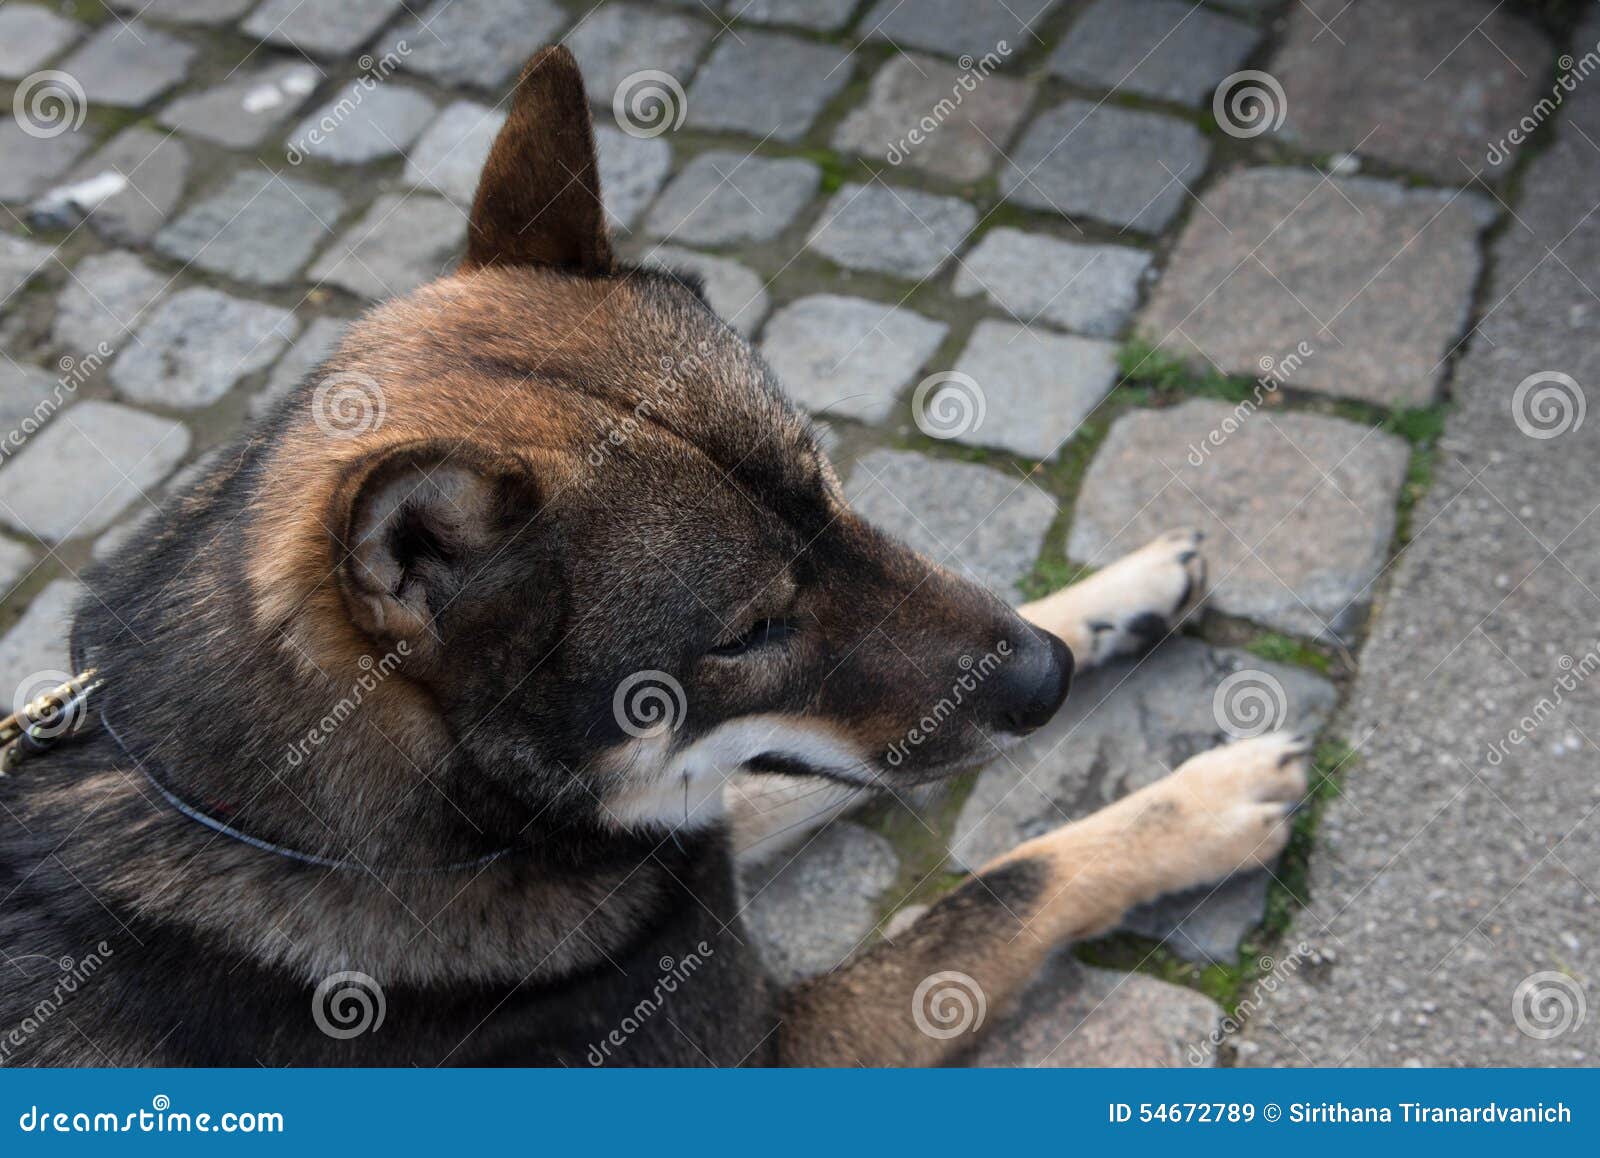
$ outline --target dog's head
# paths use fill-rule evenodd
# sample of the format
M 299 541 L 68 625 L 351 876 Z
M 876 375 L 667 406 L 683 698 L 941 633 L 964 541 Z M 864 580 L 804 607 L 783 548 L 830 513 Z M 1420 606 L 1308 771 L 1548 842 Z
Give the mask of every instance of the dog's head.
M 790 407 L 761 358 L 710 310 L 691 281 L 618 264 L 606 230 L 583 84 L 568 52 L 553 48 L 528 65 L 480 180 L 463 267 L 357 323 L 339 353 L 285 407 L 258 503 L 251 580 L 261 625 L 285 632 L 321 667 L 405 643 L 404 674 L 426 750 L 453 753 L 539 808 L 558 798 L 619 826 L 668 825 L 707 816 L 720 779 L 735 768 L 814 773 L 857 784 L 915 784 L 976 763 L 1048 719 L 1066 695 L 1072 657 L 1060 640 L 1029 626 L 993 594 L 904 547 L 854 515 L 807 422 Z M 373 420 L 336 430 L 328 409 L 363 392 Z

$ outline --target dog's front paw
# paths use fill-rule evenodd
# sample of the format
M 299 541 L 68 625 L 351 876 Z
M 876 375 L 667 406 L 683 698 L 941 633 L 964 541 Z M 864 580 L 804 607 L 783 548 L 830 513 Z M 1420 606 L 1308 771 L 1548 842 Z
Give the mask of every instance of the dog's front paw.
M 1079 667 L 1142 651 L 1164 638 L 1204 591 L 1205 567 L 1200 548 L 1203 533 L 1192 529 L 1171 531 L 1082 581 L 1019 609 L 1023 616 L 1060 636 L 1071 648 Z
M 1272 864 L 1286 846 L 1291 830 L 1290 814 L 1307 793 L 1309 742 L 1303 737 L 1279 732 L 1218 747 L 1193 757 L 1168 776 L 1118 803 L 1124 829 L 1148 839 L 1149 863 L 1158 868 L 1157 892 L 1171 891 L 1220 880 L 1239 870 Z

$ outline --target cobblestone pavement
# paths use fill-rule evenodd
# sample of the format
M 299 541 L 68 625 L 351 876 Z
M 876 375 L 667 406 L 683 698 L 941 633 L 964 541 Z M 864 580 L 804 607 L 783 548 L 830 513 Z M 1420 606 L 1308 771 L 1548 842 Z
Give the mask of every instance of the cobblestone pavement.
M 365 306 L 445 271 L 460 254 L 475 180 L 519 64 L 541 43 L 564 40 L 586 68 L 608 211 L 630 257 L 700 272 L 714 306 L 761 350 L 802 406 L 818 415 L 857 507 L 923 549 L 1021 601 L 1183 524 L 1205 527 L 1213 590 L 1205 610 L 1149 656 L 1082 679 L 1063 715 L 1016 756 L 917 806 L 879 803 L 771 855 L 747 883 L 750 925 L 778 974 L 798 977 L 830 968 L 948 888 L 951 870 L 1101 805 L 1222 740 L 1278 724 L 1320 729 L 1318 784 L 1281 865 L 1137 911 L 1122 932 L 1063 957 L 974 1057 L 993 1064 L 1573 1063 L 1600 1057 L 1600 946 L 1600 782 L 1594 777 L 1599 549 L 1585 482 L 1597 437 L 1583 419 L 1600 297 L 1589 283 L 1600 256 L 1600 23 L 1580 3 L 1498 4 L 1491 0 L 1008 0 L 616 0 L 109 0 L 109 4 L 0 2 L 0 88 L 13 114 L 0 125 L 0 692 L 25 696 L 69 667 L 62 633 L 83 567 L 153 526 L 190 471 L 315 368 Z

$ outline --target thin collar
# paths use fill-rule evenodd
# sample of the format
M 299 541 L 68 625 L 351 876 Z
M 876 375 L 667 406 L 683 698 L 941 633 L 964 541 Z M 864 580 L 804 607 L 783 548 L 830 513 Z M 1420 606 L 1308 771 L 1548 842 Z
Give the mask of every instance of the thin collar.
M 168 804 L 178 813 L 212 831 L 256 849 L 299 863 L 334 869 L 358 870 L 380 876 L 427 876 L 479 870 L 514 851 L 508 846 L 471 860 L 436 866 L 413 867 L 391 866 L 370 866 L 358 860 L 327 857 L 272 843 L 244 832 L 186 802 L 157 777 L 148 762 L 139 758 L 110 723 L 103 704 L 99 712 L 101 726 Z

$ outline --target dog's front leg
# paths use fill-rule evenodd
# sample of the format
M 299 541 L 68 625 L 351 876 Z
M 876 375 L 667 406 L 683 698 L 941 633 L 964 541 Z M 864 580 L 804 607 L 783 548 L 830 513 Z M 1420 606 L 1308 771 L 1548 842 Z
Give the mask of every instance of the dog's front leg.
M 1202 535 L 1193 529 L 1170 532 L 1086 578 L 1018 609 L 1021 616 L 1055 634 L 1070 646 L 1077 669 L 1083 670 L 1114 657 L 1144 650 L 1164 637 L 1202 593 L 1205 573 L 1199 546 Z
M 1170 775 L 1089 817 L 1022 844 L 969 879 L 920 917 L 907 931 L 839 970 L 804 983 L 786 995 L 779 1056 L 789 1065 L 935 1065 L 969 1044 L 979 1009 L 996 1020 L 1052 951 L 1065 942 L 1113 929 L 1128 908 L 1171 891 L 1221 879 L 1241 868 L 1272 862 L 1288 840 L 1288 810 L 1306 792 L 1305 741 L 1280 733 L 1225 746 L 1192 758 Z

